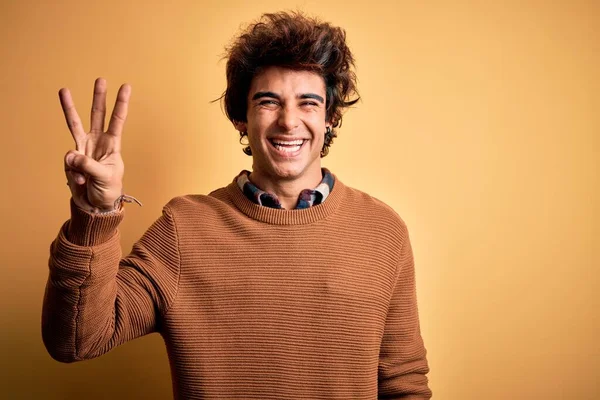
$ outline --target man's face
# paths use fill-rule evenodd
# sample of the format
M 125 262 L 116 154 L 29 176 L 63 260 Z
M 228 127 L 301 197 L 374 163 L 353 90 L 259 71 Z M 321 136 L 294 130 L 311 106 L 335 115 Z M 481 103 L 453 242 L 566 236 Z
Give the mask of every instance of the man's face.
M 277 181 L 288 180 L 307 182 L 307 184 L 318 184 L 321 178 L 320 152 L 323 146 L 325 130 L 330 124 L 326 123 L 325 86 L 324 79 L 317 73 L 306 71 L 298 71 L 277 67 L 270 67 L 253 77 L 248 96 L 247 122 L 243 123 L 235 122 L 236 129 L 247 132 L 253 159 L 253 168 L 252 175 L 263 180 Z

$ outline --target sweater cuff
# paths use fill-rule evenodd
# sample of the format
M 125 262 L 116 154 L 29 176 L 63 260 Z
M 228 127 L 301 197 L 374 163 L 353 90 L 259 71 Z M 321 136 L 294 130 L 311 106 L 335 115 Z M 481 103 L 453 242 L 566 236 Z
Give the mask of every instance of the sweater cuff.
M 78 207 L 71 198 L 70 202 L 71 216 L 66 233 L 66 237 L 68 241 L 79 246 L 93 246 L 101 244 L 109 240 L 115 233 L 118 226 L 124 218 L 124 209 L 108 213 L 94 214 L 86 211 Z

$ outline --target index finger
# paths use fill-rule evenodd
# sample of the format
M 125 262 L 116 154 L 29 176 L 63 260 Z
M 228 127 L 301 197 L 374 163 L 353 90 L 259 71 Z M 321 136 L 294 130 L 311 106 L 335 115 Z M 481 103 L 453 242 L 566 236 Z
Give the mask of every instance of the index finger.
M 74 140 L 76 145 L 76 149 L 79 150 L 79 145 L 84 139 L 86 135 L 82 125 L 81 120 L 75 108 L 69 89 L 65 88 L 59 89 L 59 96 L 61 104 L 65 117 L 68 127 Z
M 127 116 L 128 110 L 128 106 L 131 90 L 131 86 L 127 84 L 123 84 L 120 88 L 117 97 L 116 102 L 112 114 L 107 133 L 117 136 L 121 136 L 124 124 Z

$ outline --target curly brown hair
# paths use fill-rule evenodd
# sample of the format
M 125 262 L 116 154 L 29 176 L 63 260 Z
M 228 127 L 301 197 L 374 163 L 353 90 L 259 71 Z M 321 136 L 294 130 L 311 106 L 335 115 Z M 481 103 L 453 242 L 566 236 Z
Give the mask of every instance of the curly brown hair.
M 341 125 L 343 109 L 356 103 L 359 99 L 354 70 L 354 59 L 350 50 L 346 44 L 346 35 L 344 30 L 298 12 L 264 13 L 259 20 L 249 25 L 233 42 L 226 50 L 227 63 L 226 68 L 227 88 L 221 97 L 225 104 L 225 112 L 230 121 L 247 122 L 247 97 L 253 77 L 268 66 L 278 66 L 298 70 L 306 70 L 319 73 L 323 77 L 326 87 L 326 118 L 335 128 Z M 326 156 L 336 134 L 335 129 L 328 129 L 325 135 L 325 139 L 320 157 Z M 244 148 L 244 153 L 251 155 L 250 146 Z M 240 143 L 247 133 L 240 131 Z

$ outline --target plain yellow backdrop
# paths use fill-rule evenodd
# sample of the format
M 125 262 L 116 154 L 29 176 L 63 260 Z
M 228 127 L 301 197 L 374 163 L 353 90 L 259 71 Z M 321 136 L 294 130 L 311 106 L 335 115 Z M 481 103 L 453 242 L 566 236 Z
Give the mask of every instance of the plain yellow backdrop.
M 186 193 L 207 193 L 230 182 L 241 169 L 251 167 L 251 159 L 243 154 L 237 134 L 215 102 L 225 88 L 223 49 L 241 26 L 266 12 L 297 8 L 344 27 L 356 58 L 361 102 L 348 111 L 329 155 L 322 162 L 345 183 L 374 195 L 392 206 L 408 224 L 415 253 L 421 325 L 431 369 L 430 380 L 434 398 L 447 400 L 562 399 L 600 399 L 599 293 L 600 195 L 598 176 L 600 165 L 600 3 L 593 1 L 448 1 L 434 2 L 273 0 L 208 2 L 102 1 L 4 1 L 0 2 L 0 112 L 2 132 L 2 221 L 0 225 L 2 277 L 0 281 L 1 345 L 0 397 L 8 399 L 167 399 L 172 397 L 168 361 L 160 335 L 152 335 L 127 343 L 99 359 L 68 365 L 52 361 L 43 347 L 40 330 L 41 303 L 46 279 L 49 245 L 68 216 L 69 193 L 63 171 L 63 156 L 73 145 L 60 108 L 57 91 L 68 86 L 87 126 L 94 78 L 101 76 L 108 80 L 110 108 L 119 85 L 127 81 L 134 88 L 123 140 L 126 192 L 142 200 L 144 207 L 129 205 L 121 230 L 125 254 L 157 216 L 168 199 Z

